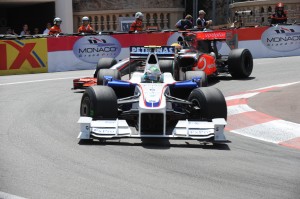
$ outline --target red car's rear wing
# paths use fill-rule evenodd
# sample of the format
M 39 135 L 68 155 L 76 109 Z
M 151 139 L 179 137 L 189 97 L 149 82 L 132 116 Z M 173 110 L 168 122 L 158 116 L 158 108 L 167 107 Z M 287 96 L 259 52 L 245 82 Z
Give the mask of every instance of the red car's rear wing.
M 226 40 L 226 32 L 224 31 L 214 31 L 212 32 L 198 32 L 194 33 L 196 34 L 196 39 L 199 40 Z

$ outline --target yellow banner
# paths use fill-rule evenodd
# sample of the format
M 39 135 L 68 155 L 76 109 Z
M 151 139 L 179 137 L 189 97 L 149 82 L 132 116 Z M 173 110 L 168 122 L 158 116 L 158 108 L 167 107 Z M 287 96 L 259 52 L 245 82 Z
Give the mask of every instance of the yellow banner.
M 48 63 L 47 42 L 47 38 L 36 38 L 38 39 L 14 40 L 0 40 L 0 76 L 3 75 L 26 74 L 31 73 L 39 73 L 48 72 Z

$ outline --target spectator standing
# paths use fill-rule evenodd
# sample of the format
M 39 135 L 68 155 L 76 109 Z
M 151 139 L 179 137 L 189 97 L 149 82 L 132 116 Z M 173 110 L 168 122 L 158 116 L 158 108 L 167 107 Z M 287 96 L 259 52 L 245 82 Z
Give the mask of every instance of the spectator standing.
M 52 26 L 51 27 L 51 23 L 48 22 L 46 25 L 46 28 L 43 32 L 44 35 L 48 35 L 50 30 Z
M 49 35 L 56 35 L 62 32 L 60 28 L 60 26 L 62 22 L 61 18 L 57 17 L 55 18 L 54 19 L 54 25 L 50 28 L 49 33 Z
M 94 31 L 94 29 L 90 26 L 90 22 L 89 17 L 85 16 L 82 18 L 82 24 L 78 29 L 78 33 L 93 33 Z
M 136 20 L 131 24 L 129 32 L 139 32 L 143 31 L 143 19 L 144 15 L 140 12 L 137 12 L 135 15 Z
M 180 19 L 175 25 L 175 27 L 179 29 L 180 30 L 184 30 L 193 28 L 193 24 L 192 20 L 193 20 L 192 16 L 188 14 L 189 15 L 186 15 L 185 19 Z
M 23 29 L 20 34 L 21 36 L 26 35 L 30 35 L 30 31 L 28 26 L 29 25 L 25 24 L 23 25 Z
M 212 21 L 210 20 L 206 21 L 204 17 L 205 17 L 206 14 L 204 10 L 200 10 L 198 14 L 199 14 L 197 19 L 196 22 L 197 28 L 200 29 L 208 28 L 212 23 Z

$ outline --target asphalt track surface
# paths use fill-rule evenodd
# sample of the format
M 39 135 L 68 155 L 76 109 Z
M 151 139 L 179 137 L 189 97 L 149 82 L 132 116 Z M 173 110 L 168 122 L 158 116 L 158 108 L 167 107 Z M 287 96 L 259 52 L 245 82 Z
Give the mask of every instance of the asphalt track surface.
M 256 199 L 283 198 L 298 199 L 300 194 L 300 150 L 254 139 L 226 131 L 226 137 L 233 142 L 222 146 L 201 145 L 196 141 L 187 141 L 177 140 L 165 141 L 155 140 L 144 143 L 139 140 L 127 139 L 102 143 L 96 142 L 90 145 L 79 145 L 77 138 L 79 130 L 78 121 L 81 92 L 71 90 L 73 78 L 93 75 L 93 71 L 75 71 L 67 72 L 44 74 L 21 75 L 0 77 L 0 198 L 9 198 L 5 193 L 27 198 L 179 198 L 233 198 Z M 226 97 L 249 90 L 280 84 L 300 81 L 300 57 L 287 57 L 285 58 L 261 59 L 254 60 L 255 68 L 250 78 L 246 80 L 235 80 L 227 76 L 220 77 L 220 81 L 214 80 L 210 82 L 210 86 L 219 88 Z M 249 105 L 255 109 L 288 120 L 299 123 L 299 112 L 292 112 L 299 109 L 299 85 L 285 87 L 279 92 L 272 92 L 261 94 L 249 100 Z

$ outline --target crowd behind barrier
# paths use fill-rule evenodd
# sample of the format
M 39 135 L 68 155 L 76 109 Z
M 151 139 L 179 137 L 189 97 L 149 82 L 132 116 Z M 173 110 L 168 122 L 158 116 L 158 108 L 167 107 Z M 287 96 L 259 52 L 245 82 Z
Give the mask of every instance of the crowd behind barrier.
M 105 57 L 111 57 L 120 60 L 128 57 L 129 50 L 129 46 L 140 45 L 170 45 L 177 42 L 178 38 L 182 36 L 182 33 L 174 30 L 167 30 L 165 31 L 151 31 L 139 33 L 125 33 L 99 32 L 92 34 L 60 34 L 53 36 L 40 34 L 34 35 L 0 35 L 0 75 L 8 75 L 34 73 L 53 72 L 77 70 L 95 69 L 99 59 Z M 272 26 L 231 29 L 225 29 L 227 36 L 227 42 L 218 42 L 217 46 L 220 54 L 228 55 L 232 46 L 236 48 L 246 48 L 250 50 L 254 58 L 267 58 L 287 56 L 300 56 L 300 25 L 281 25 L 279 26 Z

